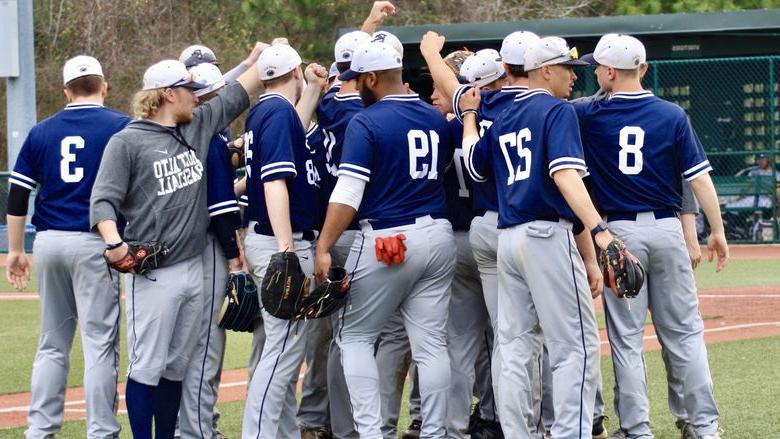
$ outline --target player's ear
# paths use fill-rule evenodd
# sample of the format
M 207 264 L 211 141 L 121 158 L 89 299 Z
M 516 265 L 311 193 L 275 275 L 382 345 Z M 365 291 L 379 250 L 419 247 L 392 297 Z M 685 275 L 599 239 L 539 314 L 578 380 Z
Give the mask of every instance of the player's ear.
M 66 88 L 64 88 L 63 91 L 66 101 L 66 102 L 70 103 L 71 101 L 71 97 L 68 89 Z
M 106 95 L 107 97 L 108 89 L 108 83 L 107 81 L 103 81 L 102 83 L 101 90 L 101 97 L 105 99 Z

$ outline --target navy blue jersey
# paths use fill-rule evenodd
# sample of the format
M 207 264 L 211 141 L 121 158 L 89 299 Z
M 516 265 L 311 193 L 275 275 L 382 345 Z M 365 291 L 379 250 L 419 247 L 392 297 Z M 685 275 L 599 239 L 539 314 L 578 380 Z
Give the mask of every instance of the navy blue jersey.
M 234 193 L 233 184 L 236 176 L 234 168 L 232 166 L 227 146 L 230 139 L 230 131 L 226 128 L 214 136 L 210 142 L 207 160 L 207 201 L 209 216 L 211 217 L 230 212 L 235 212 L 239 211 L 239 206 Z
M 483 179 L 483 172 L 492 170 L 499 199 L 499 228 L 504 228 L 536 220 L 549 220 L 556 221 L 560 218 L 575 221 L 575 216 L 554 183 L 552 175 L 559 170 L 573 168 L 585 174 L 586 170 L 576 113 L 570 104 L 552 96 L 546 90 L 534 89 L 517 96 L 511 107 L 501 115 L 471 151 L 470 164 L 475 173 L 474 179 Z
M 245 125 L 245 137 L 248 208 L 248 220 L 258 222 L 261 230 L 268 234 L 272 233 L 265 201 L 263 183 L 286 178 L 289 193 L 291 222 L 293 232 L 315 230 L 318 212 L 316 188 L 317 182 L 317 174 L 312 155 L 307 147 L 304 129 L 292 103 L 284 96 L 274 93 L 263 94 L 250 111 Z
M 89 212 L 91 192 L 106 144 L 111 136 L 124 128 L 130 120 L 128 116 L 97 104 L 69 104 L 61 111 L 34 126 L 28 135 L 21 149 L 9 182 L 33 191 L 38 185 L 32 222 L 38 230 L 90 231 Z
M 679 106 L 656 97 L 650 92 L 634 93 L 617 93 L 608 99 L 574 104 L 579 118 L 586 160 L 592 178 L 595 198 L 604 213 L 627 212 L 638 212 L 669 209 L 681 210 L 682 187 L 680 175 L 689 180 L 708 172 L 712 169 L 701 145 L 684 111 Z
M 403 95 L 389 95 L 354 116 L 347 128 L 338 175 L 349 175 L 363 180 L 367 183 L 357 218 L 390 221 L 401 220 L 423 216 L 445 217 L 447 212 L 443 184 L 443 172 L 452 155 L 445 118 L 432 106 L 420 100 L 417 94 Z
M 323 189 L 329 198 L 335 186 L 338 176 L 338 172 L 347 126 L 354 116 L 364 109 L 362 101 L 358 93 L 350 93 L 340 94 L 338 89 L 333 88 L 331 92 L 327 93 L 322 99 L 317 108 L 317 118 L 321 133 L 325 152 L 327 173 L 323 177 Z
M 462 151 L 462 145 L 463 125 L 459 120 L 454 118 L 447 123 L 450 134 L 450 140 L 454 152 L 452 162 L 445 172 L 444 181 L 448 212 L 447 216 L 455 231 L 465 231 L 470 229 L 470 223 L 474 216 L 474 211 L 472 207 L 472 198 L 471 194 L 473 182 L 465 170 Z
M 478 126 L 480 138 L 487 130 L 504 110 L 511 105 L 517 95 L 528 90 L 526 86 L 506 86 L 499 90 L 480 90 L 481 99 L 478 111 Z M 488 181 L 482 182 L 474 182 L 473 187 L 473 208 L 478 211 L 498 211 L 498 202 L 494 184 L 490 180 L 489 175 L 486 175 Z M 456 116 L 460 121 L 460 97 L 472 87 L 463 84 L 453 93 L 453 106 Z

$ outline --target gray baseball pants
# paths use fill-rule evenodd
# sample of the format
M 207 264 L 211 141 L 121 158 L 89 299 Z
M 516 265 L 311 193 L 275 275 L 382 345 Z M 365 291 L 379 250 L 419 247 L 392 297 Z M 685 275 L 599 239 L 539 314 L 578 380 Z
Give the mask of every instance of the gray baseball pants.
M 351 290 L 351 303 L 346 309 L 337 341 L 342 351 L 342 362 L 358 431 L 362 439 L 382 439 L 379 379 L 374 353 L 374 344 L 387 319 L 400 308 L 411 344 L 413 358 L 419 367 L 423 422 L 421 436 L 428 438 L 446 438 L 446 425 L 448 390 L 450 383 L 450 367 L 446 344 L 446 330 L 450 285 L 454 272 L 455 251 L 451 226 L 447 220 L 437 220 L 426 216 L 417 219 L 413 225 L 374 231 L 369 224 L 364 225 L 361 238 L 356 239 L 347 262 L 347 267 L 356 267 Z M 405 261 L 401 265 L 386 266 L 374 257 L 375 237 L 404 233 L 407 238 L 405 242 L 407 248 Z
M 613 353 L 612 358 L 616 377 L 615 404 L 621 427 L 632 438 L 653 438 L 650 430 L 646 375 L 643 357 L 643 339 L 645 318 L 649 309 L 666 358 L 668 374 L 679 380 L 682 407 L 699 435 L 713 434 L 717 431 L 719 414 L 713 395 L 713 387 L 703 335 L 703 322 L 699 313 L 697 292 L 694 275 L 684 241 L 680 221 L 676 218 L 656 219 L 652 211 L 637 214 L 636 221 L 609 221 L 609 228 L 614 235 L 623 240 L 630 252 L 638 258 L 646 270 L 646 281 L 638 297 L 632 300 L 630 308 L 625 301 L 617 299 L 607 288 L 604 294 L 608 336 Z
M 105 247 L 99 235 L 92 233 L 49 230 L 37 233 L 34 243 L 33 255 L 41 306 L 40 334 L 32 371 L 31 386 L 31 401 L 27 419 L 29 428 L 24 432 L 27 438 L 51 437 L 60 430 L 63 422 L 66 383 L 69 366 L 69 357 L 77 323 L 81 334 L 85 367 L 84 382 L 85 399 L 87 403 L 87 438 L 107 438 L 117 436 L 121 428 L 115 416 L 118 402 L 117 383 L 119 352 L 119 325 L 120 311 L 118 275 L 115 271 L 111 279 L 102 253 Z
M 250 381 L 242 425 L 242 437 L 246 439 L 254 438 L 277 439 L 300 438 L 300 433 L 295 418 L 297 402 L 295 397 L 296 385 L 301 365 L 305 356 L 309 322 L 305 321 L 294 322 L 277 318 L 262 310 L 263 323 L 255 329 L 253 337 L 253 351 L 261 351 L 260 355 L 252 354 L 259 359 Z M 245 256 L 256 284 L 260 286 L 271 256 L 277 252 L 277 243 L 275 237 L 255 233 L 251 224 L 244 242 Z M 302 240 L 300 233 L 293 233 L 295 251 L 299 258 L 303 272 L 308 276 L 313 275 L 313 242 Z
M 555 421 L 552 427 L 552 436 L 556 438 L 586 438 L 591 436 L 592 419 L 599 365 L 599 344 L 597 328 L 585 268 L 576 246 L 569 222 L 534 221 L 501 230 L 498 251 L 499 294 L 498 299 L 498 341 L 501 351 L 498 407 L 505 437 L 521 439 L 540 436 L 542 431 L 537 431 L 538 419 L 531 405 L 532 398 L 528 393 L 539 394 L 538 384 L 528 372 L 539 367 L 543 339 L 548 348 L 552 372 Z

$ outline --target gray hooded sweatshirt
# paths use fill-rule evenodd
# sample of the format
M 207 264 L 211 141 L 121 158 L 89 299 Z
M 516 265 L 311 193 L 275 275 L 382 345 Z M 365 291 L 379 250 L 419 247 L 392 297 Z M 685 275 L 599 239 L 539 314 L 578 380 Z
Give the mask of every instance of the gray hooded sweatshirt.
M 90 223 L 93 228 L 103 220 L 117 220 L 119 213 L 128 221 L 124 234 L 125 241 L 157 241 L 171 250 L 160 265 L 168 266 L 202 254 L 206 243 L 206 231 L 209 219 L 207 208 L 206 162 L 211 138 L 230 123 L 249 106 L 248 95 L 239 83 L 231 83 L 210 101 L 194 109 L 191 123 L 180 124 L 175 128 L 166 127 L 148 120 L 135 120 L 111 138 L 106 147 L 91 195 Z

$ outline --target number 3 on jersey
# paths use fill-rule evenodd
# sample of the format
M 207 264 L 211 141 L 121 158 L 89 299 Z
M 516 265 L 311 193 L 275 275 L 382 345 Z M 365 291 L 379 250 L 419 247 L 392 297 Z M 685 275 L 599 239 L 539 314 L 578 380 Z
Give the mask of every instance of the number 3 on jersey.
M 76 163 L 76 155 L 74 149 L 83 149 L 85 146 L 85 140 L 80 136 L 67 136 L 61 140 L 61 155 L 62 159 L 60 163 L 60 169 L 61 179 L 67 183 L 76 183 L 82 180 L 83 176 L 83 168 L 79 167 L 74 167 L 71 173 L 71 164 Z
M 438 167 L 438 154 L 439 136 L 435 131 L 431 130 L 427 134 L 421 130 L 410 130 L 407 135 L 409 151 L 409 174 L 412 179 L 422 179 L 427 178 L 433 180 L 438 179 L 437 165 Z M 426 163 L 418 163 L 430 154 L 431 155 L 430 164 Z
M 529 128 L 524 128 L 516 133 L 510 133 L 504 134 L 499 137 L 499 144 L 508 169 L 507 185 L 511 185 L 515 182 L 529 178 L 531 169 L 531 150 L 523 146 L 532 139 L 531 132 Z M 511 150 L 513 148 L 517 148 L 517 155 L 520 159 L 516 168 L 513 164 Z
M 619 167 L 620 171 L 627 175 L 637 175 L 642 171 L 643 165 L 643 157 L 641 149 L 644 145 L 645 132 L 642 128 L 635 126 L 624 126 L 619 133 L 619 144 L 620 148 L 619 157 Z

